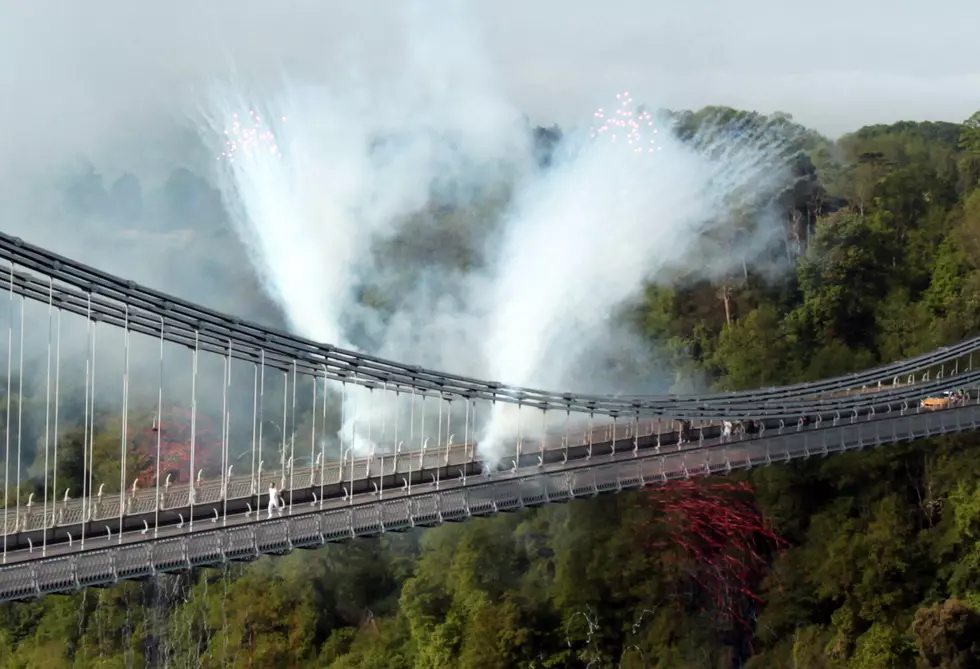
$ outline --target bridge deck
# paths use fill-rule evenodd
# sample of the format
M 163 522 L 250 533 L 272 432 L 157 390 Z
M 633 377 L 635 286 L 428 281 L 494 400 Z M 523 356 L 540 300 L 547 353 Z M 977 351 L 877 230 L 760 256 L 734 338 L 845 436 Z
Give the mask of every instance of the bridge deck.
M 694 447 L 666 452 L 654 448 L 594 451 L 591 456 L 563 462 L 549 462 L 491 475 L 441 479 L 438 483 L 380 491 L 366 490 L 346 499 L 330 499 L 294 504 L 281 516 L 238 515 L 214 523 L 200 522 L 162 528 L 155 538 L 135 532 L 92 540 L 83 550 L 66 544 L 50 547 L 43 558 L 38 551 L 18 553 L 16 563 L 0 568 L 0 600 L 15 599 L 150 576 L 157 573 L 254 558 L 262 554 L 321 546 L 328 542 L 407 529 L 603 493 L 638 488 L 677 478 L 726 473 L 739 469 L 976 429 L 980 421 L 980 405 L 973 403 L 940 411 L 911 413 L 797 429 L 724 444 L 717 436 Z

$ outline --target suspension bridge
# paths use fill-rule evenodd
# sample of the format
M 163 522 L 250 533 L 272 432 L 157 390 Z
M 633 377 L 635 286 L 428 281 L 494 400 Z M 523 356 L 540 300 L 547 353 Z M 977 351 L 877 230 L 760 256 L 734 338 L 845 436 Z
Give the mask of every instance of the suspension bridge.
M 980 416 L 980 371 L 972 364 L 979 337 L 920 356 L 834 379 L 734 393 L 621 397 L 548 392 L 448 374 L 349 351 L 266 328 L 146 288 L 0 233 L 0 328 L 7 329 L 6 394 L 3 405 L 4 496 L 0 601 L 22 599 L 321 545 L 326 543 L 642 487 L 684 477 L 725 474 L 733 470 L 976 429 Z M 508 438 L 489 459 L 475 439 L 489 420 L 506 420 Z M 269 484 L 277 486 L 281 508 L 267 509 Z

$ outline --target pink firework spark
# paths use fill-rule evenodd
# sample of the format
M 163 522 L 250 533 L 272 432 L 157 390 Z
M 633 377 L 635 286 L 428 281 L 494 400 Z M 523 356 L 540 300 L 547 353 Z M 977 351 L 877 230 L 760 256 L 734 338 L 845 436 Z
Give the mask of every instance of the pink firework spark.
M 634 105 L 634 100 L 627 91 L 616 96 L 618 104 L 612 112 L 607 112 L 601 107 L 593 115 L 595 119 L 591 136 L 595 138 L 606 137 L 610 143 L 620 144 L 624 142 L 634 153 L 652 153 L 663 149 L 655 138 L 659 133 L 654 123 L 653 116 L 647 111 L 636 111 Z
M 225 130 L 225 149 L 215 160 L 225 158 L 232 163 L 237 157 L 254 155 L 259 152 L 272 154 L 279 158 L 283 158 L 274 132 L 263 124 L 260 116 L 253 110 L 249 110 L 248 120 L 243 122 L 237 113 L 232 115 L 233 121 L 229 129 Z M 282 116 L 281 121 L 286 122 L 286 117 Z

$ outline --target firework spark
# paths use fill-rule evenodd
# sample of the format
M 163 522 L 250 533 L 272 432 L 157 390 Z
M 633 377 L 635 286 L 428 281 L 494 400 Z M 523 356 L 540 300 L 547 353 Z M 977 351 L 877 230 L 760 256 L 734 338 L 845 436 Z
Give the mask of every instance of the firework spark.
M 226 138 L 224 151 L 216 159 L 226 158 L 230 162 L 234 162 L 235 158 L 241 156 L 248 156 L 258 152 L 270 153 L 281 159 L 282 155 L 276 136 L 273 131 L 263 123 L 261 116 L 252 108 L 248 116 L 243 122 L 237 113 L 233 115 L 233 121 L 230 128 L 224 131 Z M 281 120 L 285 123 L 287 117 L 283 116 Z
M 705 594 L 712 598 L 715 612 L 736 622 L 745 623 L 744 612 L 761 602 L 761 597 L 752 589 L 761 582 L 771 558 L 787 544 L 765 521 L 755 502 L 755 491 L 749 484 L 703 479 L 672 481 L 664 487 L 652 489 L 648 501 L 669 529 L 669 540 L 654 543 L 653 548 L 659 552 L 667 552 L 664 559 L 673 558 L 692 567 L 690 574 Z
M 616 96 L 618 103 L 617 108 L 608 113 L 604 108 L 599 108 L 594 114 L 594 125 L 591 138 L 605 137 L 609 142 L 619 144 L 624 143 L 636 153 L 651 153 L 662 150 L 657 140 L 658 130 L 655 126 L 652 114 L 648 111 L 635 109 L 633 99 L 627 91 Z

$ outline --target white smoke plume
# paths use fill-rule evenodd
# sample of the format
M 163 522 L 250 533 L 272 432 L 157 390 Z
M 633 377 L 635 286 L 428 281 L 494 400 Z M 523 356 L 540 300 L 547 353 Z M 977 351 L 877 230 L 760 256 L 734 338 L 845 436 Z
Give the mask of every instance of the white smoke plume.
M 699 240 L 728 224 L 733 213 L 771 197 L 786 181 L 785 144 L 757 132 L 720 132 L 709 123 L 693 140 L 680 141 L 668 126 L 661 129 L 625 95 L 613 116 L 601 116 L 598 138 L 583 129 L 568 136 L 549 170 L 537 174 L 524 169 L 531 159 L 526 126 L 496 86 L 487 60 L 459 14 L 412 6 L 405 19 L 407 46 L 403 69 L 395 79 L 357 78 L 331 89 L 285 82 L 277 95 L 262 99 L 227 85 L 216 88 L 208 107 L 210 137 L 228 131 L 226 154 L 217 162 L 223 197 L 269 295 L 281 305 L 294 331 L 312 339 L 353 347 L 352 324 L 368 332 L 372 353 L 516 385 L 593 392 L 602 370 L 583 361 L 628 358 L 636 352 L 614 322 L 615 311 L 667 268 L 688 261 Z M 365 281 L 398 276 L 373 251 L 406 231 L 406 222 L 436 202 L 465 208 L 482 188 L 515 181 L 517 190 L 484 250 L 485 269 L 467 274 L 431 268 L 414 286 L 402 289 L 402 303 L 383 319 L 361 305 L 358 290 Z M 462 406 L 431 399 L 411 418 L 362 387 L 350 386 L 339 393 L 345 408 L 338 438 L 356 453 L 398 448 L 397 429 L 418 447 L 458 436 L 451 423 L 463 421 L 466 435 L 474 433 Z M 497 461 L 522 422 L 522 435 L 534 440 L 548 421 L 520 418 L 527 412 L 499 403 L 483 418 L 481 445 L 488 460 Z M 712 273 L 726 263 L 712 262 Z
M 444 3 L 407 3 L 404 20 L 407 44 L 401 71 L 388 80 L 351 77 L 345 85 L 331 88 L 285 82 L 278 94 L 262 100 L 226 83 L 215 88 L 206 108 L 207 138 L 222 137 L 226 150 L 217 163 L 220 188 L 236 228 L 262 278 L 264 290 L 281 305 L 293 330 L 304 337 L 354 348 L 348 325 L 359 311 L 356 288 L 364 278 L 387 271 L 372 256 L 373 246 L 394 236 L 409 217 L 427 207 L 434 193 L 460 200 L 499 177 L 528 154 L 523 119 L 497 90 L 485 57 L 460 14 Z M 364 451 L 369 441 L 353 431 L 353 423 L 365 420 L 359 407 L 347 417 L 339 435 L 344 442 L 354 440 L 356 452 Z M 349 388 L 346 393 L 353 408 L 368 405 L 367 391 Z
M 771 200 L 789 182 L 787 139 L 763 130 L 720 128 L 710 123 L 692 140 L 684 143 L 672 132 L 657 132 L 653 116 L 635 109 L 627 93 L 622 96 L 619 118 L 603 116 L 599 132 L 582 131 L 568 139 L 569 149 L 559 163 L 539 180 L 529 183 L 515 202 L 494 272 L 495 288 L 485 347 L 492 377 L 517 386 L 556 388 L 579 385 L 574 377 L 583 354 L 609 337 L 613 309 L 637 294 L 646 280 L 655 280 L 667 268 L 680 262 L 703 262 L 691 256 L 700 239 L 731 223 L 733 212 Z M 516 432 L 514 410 L 498 406 L 483 436 L 481 447 L 493 461 L 502 455 L 502 438 Z
M 281 91 L 259 106 L 242 92 L 226 85 L 216 87 L 207 110 L 211 134 L 225 135 L 236 146 L 230 160 L 219 161 L 221 189 L 240 235 L 246 240 L 254 262 L 263 274 L 265 289 L 281 304 L 294 329 L 305 337 L 350 346 L 343 326 L 344 314 L 352 308 L 356 281 L 371 269 L 371 245 L 394 234 L 406 217 L 427 206 L 432 190 L 447 185 L 478 185 L 496 165 L 521 150 L 520 115 L 496 92 L 490 69 L 453 4 L 410 2 L 402 8 L 407 41 L 402 69 L 390 78 L 349 77 L 347 83 L 333 88 L 284 82 Z

